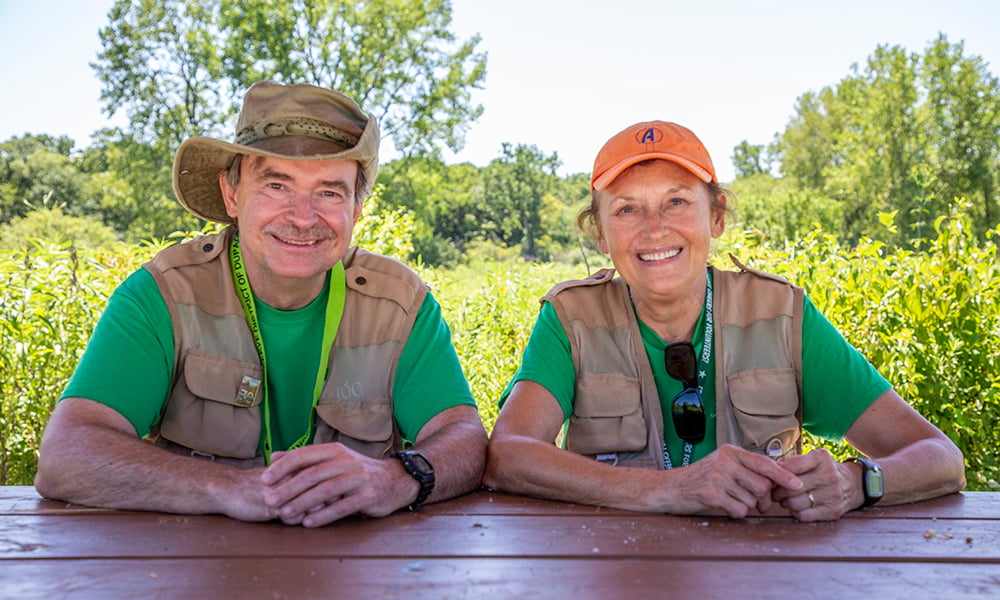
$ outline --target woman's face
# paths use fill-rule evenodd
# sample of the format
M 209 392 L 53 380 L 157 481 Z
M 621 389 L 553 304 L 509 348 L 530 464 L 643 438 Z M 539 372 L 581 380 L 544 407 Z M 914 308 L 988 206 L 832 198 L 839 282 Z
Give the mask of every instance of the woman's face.
M 600 250 L 609 255 L 619 274 L 632 288 L 635 301 L 665 304 L 696 294 L 704 294 L 706 263 L 712 238 L 719 237 L 724 231 L 724 209 L 713 208 L 712 195 L 707 185 L 684 167 L 666 160 L 654 160 L 632 166 L 621 174 L 604 190 L 599 193 L 597 219 Z

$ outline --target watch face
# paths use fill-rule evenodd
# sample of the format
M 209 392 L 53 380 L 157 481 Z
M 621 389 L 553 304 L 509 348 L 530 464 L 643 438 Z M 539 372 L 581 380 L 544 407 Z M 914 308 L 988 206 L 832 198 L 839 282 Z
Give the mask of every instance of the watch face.
M 870 469 L 865 472 L 866 481 L 865 484 L 867 495 L 874 498 L 881 498 L 883 495 L 883 478 L 880 470 Z
M 406 455 L 411 462 L 412 466 L 422 473 L 427 474 L 433 473 L 433 468 L 427 459 L 420 453 L 411 451 L 406 453 Z

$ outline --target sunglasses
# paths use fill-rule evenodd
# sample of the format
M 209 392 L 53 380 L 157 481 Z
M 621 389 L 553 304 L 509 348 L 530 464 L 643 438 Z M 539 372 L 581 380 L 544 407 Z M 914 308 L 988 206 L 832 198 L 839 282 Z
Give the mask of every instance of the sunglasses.
M 686 442 L 695 443 L 703 441 L 706 430 L 706 420 L 704 406 L 697 378 L 697 359 L 694 348 L 689 342 L 679 342 L 667 346 L 665 353 L 665 365 L 668 375 L 682 382 L 685 387 L 672 401 L 672 417 L 677 436 Z

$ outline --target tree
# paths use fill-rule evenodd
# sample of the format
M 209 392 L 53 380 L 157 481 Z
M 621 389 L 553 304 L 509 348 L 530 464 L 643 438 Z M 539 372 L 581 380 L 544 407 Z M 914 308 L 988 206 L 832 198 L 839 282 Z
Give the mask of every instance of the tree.
M 932 152 L 936 156 L 937 170 L 934 177 L 940 187 L 949 190 L 963 190 L 970 200 L 978 199 L 976 217 L 980 223 L 992 224 L 998 221 L 996 201 L 997 169 L 1000 164 L 1000 83 L 979 56 L 964 57 L 962 43 L 950 44 L 942 34 L 930 46 L 925 54 L 921 80 L 927 93 L 925 106 L 927 128 L 934 145 Z
M 736 175 L 736 177 L 749 176 L 770 172 L 770 166 L 766 156 L 766 148 L 762 145 L 752 145 L 746 140 L 742 140 L 734 149 L 732 159 Z
M 95 195 L 85 190 L 86 175 L 78 170 L 71 157 L 74 142 L 66 136 L 56 138 L 46 135 L 26 135 L 9 139 L 0 145 L 0 224 L 9 222 L 15 218 L 24 216 L 34 208 L 62 206 L 68 214 L 79 216 L 93 212 L 97 201 Z
M 124 109 L 130 120 L 129 134 L 138 141 L 173 148 L 189 135 L 221 135 L 227 120 L 234 115 L 243 91 L 253 82 L 264 78 L 287 83 L 309 83 L 338 89 L 355 98 L 364 109 L 376 115 L 385 134 L 403 154 L 434 153 L 441 142 L 458 151 L 469 123 L 479 117 L 482 108 L 471 101 L 471 89 L 479 87 L 485 75 L 486 54 L 476 52 L 479 37 L 457 43 L 451 29 L 451 5 L 445 0 L 242 0 L 118 0 L 109 13 L 110 24 L 100 32 L 103 48 L 93 66 L 103 84 L 102 95 L 108 115 Z
M 889 241 L 902 244 L 923 240 L 932 233 L 933 218 L 951 211 L 956 198 L 978 199 L 977 231 L 982 237 L 996 222 L 996 167 L 1000 160 L 1000 86 L 979 57 L 964 57 L 962 44 L 950 44 L 942 34 L 920 55 L 907 52 L 900 46 L 879 46 L 863 66 L 853 65 L 851 74 L 835 86 L 801 96 L 792 119 L 774 146 L 781 163 L 781 172 L 818 197 L 831 198 L 842 204 L 842 237 L 851 240 L 886 232 L 878 214 L 896 214 L 895 235 Z
M 81 155 L 80 163 L 93 173 L 88 184 L 100 189 L 102 194 L 100 218 L 131 241 L 167 238 L 173 232 L 198 230 L 202 227 L 200 219 L 189 213 L 176 201 L 171 188 L 172 159 L 164 155 L 167 150 L 156 145 L 144 142 L 125 132 L 113 129 L 104 129 L 94 135 L 95 144 Z
M 480 171 L 470 163 L 447 165 L 438 157 L 410 157 L 393 161 L 380 168 L 378 180 L 383 187 L 382 196 L 384 204 L 409 211 L 414 216 L 413 259 L 420 258 L 423 263 L 432 266 L 448 266 L 458 261 L 468 242 L 481 236 L 481 219 L 474 202 L 473 194 Z
M 534 146 L 503 143 L 501 157 L 493 160 L 482 172 L 481 185 L 477 192 L 477 204 L 480 211 L 485 217 L 484 229 L 493 239 L 509 246 L 521 244 L 521 256 L 528 258 L 538 258 L 538 239 L 541 233 L 541 211 L 545 196 L 553 190 L 557 177 L 555 172 L 561 163 L 555 153 L 548 157 Z
M 735 209 L 733 217 L 727 216 L 727 230 L 738 229 L 754 235 L 770 246 L 781 247 L 789 242 L 800 239 L 816 228 L 829 232 L 838 230 L 842 219 L 840 212 L 843 208 L 843 203 L 821 196 L 817 190 L 798 186 L 791 178 L 775 178 L 765 172 L 754 175 L 738 177 L 729 187 L 738 202 L 729 206 Z

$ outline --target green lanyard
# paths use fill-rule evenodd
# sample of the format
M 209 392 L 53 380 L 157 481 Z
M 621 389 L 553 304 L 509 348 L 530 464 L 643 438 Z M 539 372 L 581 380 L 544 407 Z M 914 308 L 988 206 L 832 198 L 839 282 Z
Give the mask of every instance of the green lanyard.
M 250 329 L 263 371 L 263 398 L 261 408 L 263 414 L 264 432 L 264 456 L 267 465 L 271 464 L 272 444 L 269 401 L 269 388 L 267 382 L 267 367 L 263 340 L 251 290 L 240 250 L 238 232 L 233 237 L 230 247 L 230 258 L 234 282 Z M 301 447 L 308 443 L 312 435 L 315 421 L 315 409 L 325 382 L 331 348 L 338 331 L 343 312 L 346 293 L 346 278 L 343 263 L 338 262 L 331 270 L 331 283 L 327 301 L 322 350 L 314 388 L 313 400 L 309 415 L 308 429 L 300 438 L 290 445 L 289 450 Z
M 705 309 L 705 337 L 698 372 L 699 389 L 703 393 L 705 380 L 709 369 L 712 353 L 712 345 L 714 329 L 713 312 L 713 289 L 711 273 L 707 273 Z M 682 466 L 689 466 L 693 451 L 693 445 L 685 440 L 683 449 Z M 668 470 L 674 467 L 667 447 L 666 436 L 664 436 L 663 449 L 664 468 Z

